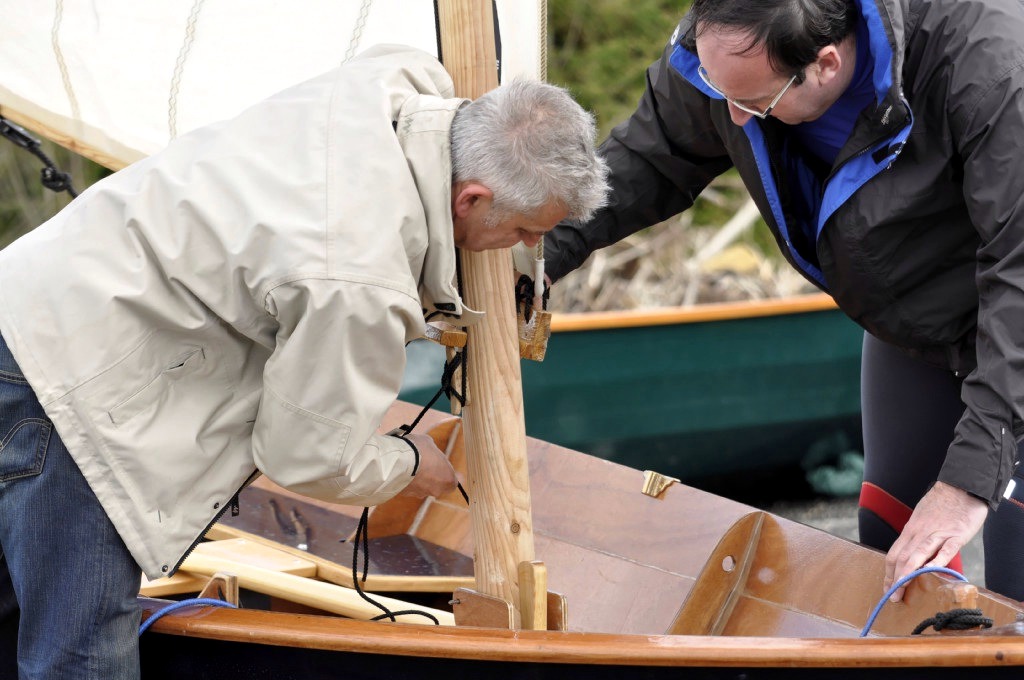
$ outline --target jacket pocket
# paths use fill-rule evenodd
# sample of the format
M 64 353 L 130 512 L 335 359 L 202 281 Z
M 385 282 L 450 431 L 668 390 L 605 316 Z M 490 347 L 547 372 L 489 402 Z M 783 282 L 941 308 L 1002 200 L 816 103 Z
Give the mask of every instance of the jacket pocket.
M 48 420 L 37 418 L 26 418 L 16 423 L 10 431 L 6 433 L 0 443 L 0 483 L 19 478 L 37 475 L 41 472 L 43 465 L 52 427 Z
M 196 372 L 202 365 L 205 359 L 205 354 L 202 348 L 190 348 L 167 363 L 162 371 L 141 387 L 109 410 L 107 414 L 114 425 L 120 425 L 157 403 L 168 390 L 178 381 Z

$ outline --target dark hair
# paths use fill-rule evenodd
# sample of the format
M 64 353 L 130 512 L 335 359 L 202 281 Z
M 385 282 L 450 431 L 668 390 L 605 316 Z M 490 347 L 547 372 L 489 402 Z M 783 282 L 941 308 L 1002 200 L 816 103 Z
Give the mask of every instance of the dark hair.
M 690 12 L 690 25 L 682 41 L 684 47 L 695 53 L 697 36 L 709 28 L 729 27 L 750 33 L 750 41 L 740 53 L 746 53 L 764 46 L 770 66 L 781 74 L 797 75 L 797 82 L 803 82 L 805 68 L 816 60 L 819 49 L 831 44 L 837 44 L 856 30 L 859 13 L 855 0 L 694 0 Z

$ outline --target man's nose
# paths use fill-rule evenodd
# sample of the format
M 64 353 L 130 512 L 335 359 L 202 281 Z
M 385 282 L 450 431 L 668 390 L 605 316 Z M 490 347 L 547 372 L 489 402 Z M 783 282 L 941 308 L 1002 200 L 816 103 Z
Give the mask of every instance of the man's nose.
M 728 102 L 728 107 L 731 119 L 733 123 L 739 126 L 743 126 L 753 117 L 752 114 L 745 112 L 735 106 L 732 102 Z
M 522 241 L 527 247 L 532 247 L 537 245 L 541 238 L 541 234 L 529 234 L 522 237 Z

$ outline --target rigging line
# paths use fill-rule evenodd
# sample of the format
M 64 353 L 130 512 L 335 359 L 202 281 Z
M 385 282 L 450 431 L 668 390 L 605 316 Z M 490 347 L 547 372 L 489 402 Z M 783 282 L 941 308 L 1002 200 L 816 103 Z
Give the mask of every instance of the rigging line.
M 365 27 L 368 15 L 372 4 L 372 0 L 363 0 L 360 9 L 359 15 L 354 26 L 350 44 L 346 53 L 343 63 L 349 61 L 355 54 L 361 40 L 363 31 Z
M 56 0 L 54 21 L 51 33 L 51 43 L 60 73 L 64 89 L 70 105 L 73 119 L 77 121 L 81 119 L 79 105 L 72 86 L 68 68 L 60 44 L 59 35 L 63 17 L 64 0 Z
M 539 4 L 540 28 L 539 44 L 540 50 L 539 79 L 543 82 L 547 82 L 548 46 L 547 40 L 548 36 L 548 4 L 547 0 L 540 0 Z
M 195 39 L 198 16 L 204 0 L 195 0 L 186 24 L 185 37 L 177 57 L 171 83 L 168 100 L 168 122 L 169 138 L 174 140 L 177 136 L 177 122 L 178 96 L 185 64 Z

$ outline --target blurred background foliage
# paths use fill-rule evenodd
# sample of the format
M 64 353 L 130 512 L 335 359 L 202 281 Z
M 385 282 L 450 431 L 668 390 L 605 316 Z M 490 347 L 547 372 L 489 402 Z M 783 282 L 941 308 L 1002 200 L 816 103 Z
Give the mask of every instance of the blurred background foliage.
M 584 107 L 594 112 L 598 119 L 600 137 L 604 138 L 613 126 L 625 120 L 632 112 L 644 89 L 646 68 L 659 57 L 674 29 L 690 3 L 674 0 L 548 0 L 548 80 L 569 89 Z
M 690 4 L 687 0 L 548 0 L 548 81 L 567 87 L 586 109 L 594 112 L 598 122 L 600 139 L 604 139 L 612 128 L 630 115 L 644 90 L 646 69 L 661 53 L 679 20 Z M 56 194 L 42 187 L 39 180 L 40 160 L 0 138 L 0 247 L 52 216 L 70 200 L 68 194 Z M 714 185 L 711 200 L 701 199 L 690 213 L 694 224 L 722 224 L 732 216 L 748 195 L 736 179 L 728 175 Z M 105 169 L 43 139 L 42 149 L 62 171 L 71 172 L 75 188 L 80 191 L 107 173 Z M 768 257 L 775 252 L 774 243 L 760 219 L 758 224 L 744 240 Z
M 71 196 L 65 192 L 59 194 L 44 188 L 41 182 L 41 172 L 45 165 L 40 159 L 6 139 L 0 138 L 0 249 L 22 234 L 45 221 L 70 202 Z M 106 169 L 74 153 L 47 140 L 41 140 L 40 149 L 55 165 L 60 171 L 70 173 L 75 190 L 80 191 L 110 172 Z M 30 136 L 38 140 L 39 136 L 29 132 Z

